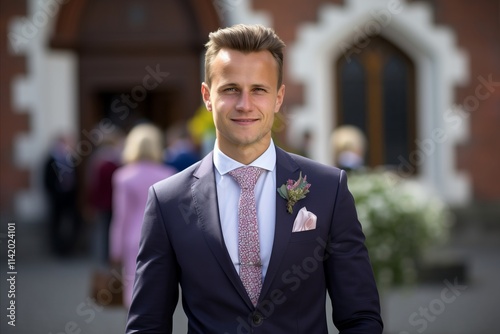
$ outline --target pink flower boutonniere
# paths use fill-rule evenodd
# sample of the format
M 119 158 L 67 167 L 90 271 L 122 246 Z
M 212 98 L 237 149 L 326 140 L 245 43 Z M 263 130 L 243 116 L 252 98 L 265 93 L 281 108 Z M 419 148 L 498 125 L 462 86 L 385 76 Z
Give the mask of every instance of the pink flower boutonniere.
M 287 204 L 287 210 L 291 215 L 293 212 L 293 206 L 300 200 L 304 198 L 309 191 L 311 184 L 307 183 L 306 176 L 303 177 L 300 171 L 299 179 L 296 181 L 289 179 L 286 184 L 284 184 L 279 188 L 277 190 L 281 197 L 288 201 Z

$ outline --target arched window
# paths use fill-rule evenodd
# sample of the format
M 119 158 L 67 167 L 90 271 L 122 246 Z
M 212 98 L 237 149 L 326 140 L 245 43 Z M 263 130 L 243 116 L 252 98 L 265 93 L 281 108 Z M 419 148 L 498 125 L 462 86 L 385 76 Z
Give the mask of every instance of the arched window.
M 368 146 L 365 159 L 367 166 L 374 167 L 384 165 L 389 167 L 398 165 L 405 161 L 409 161 L 408 156 L 415 148 L 416 125 L 415 114 L 415 71 L 413 62 L 404 52 L 382 37 L 370 37 L 368 45 L 363 48 L 354 46 L 339 57 L 336 61 L 337 84 L 338 90 L 336 126 L 345 125 L 354 125 L 361 129 L 366 135 L 368 142 Z M 417 166 L 412 166 L 415 171 Z

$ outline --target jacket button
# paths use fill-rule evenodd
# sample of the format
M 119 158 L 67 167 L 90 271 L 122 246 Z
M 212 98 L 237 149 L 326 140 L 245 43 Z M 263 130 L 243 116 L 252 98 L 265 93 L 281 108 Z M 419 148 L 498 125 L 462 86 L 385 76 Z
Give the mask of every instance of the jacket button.
M 262 324 L 264 319 L 263 315 L 261 313 L 257 312 L 254 312 L 252 316 L 252 322 L 254 326 L 258 326 Z

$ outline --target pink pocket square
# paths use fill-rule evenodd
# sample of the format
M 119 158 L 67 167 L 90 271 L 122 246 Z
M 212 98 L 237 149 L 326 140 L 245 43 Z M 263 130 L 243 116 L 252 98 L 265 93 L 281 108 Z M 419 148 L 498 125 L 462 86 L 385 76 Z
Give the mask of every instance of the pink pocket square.
M 311 212 L 307 211 L 306 207 L 303 207 L 298 213 L 296 218 L 294 222 L 292 232 L 300 232 L 304 231 L 313 230 L 316 228 L 316 222 L 317 218 L 316 215 Z

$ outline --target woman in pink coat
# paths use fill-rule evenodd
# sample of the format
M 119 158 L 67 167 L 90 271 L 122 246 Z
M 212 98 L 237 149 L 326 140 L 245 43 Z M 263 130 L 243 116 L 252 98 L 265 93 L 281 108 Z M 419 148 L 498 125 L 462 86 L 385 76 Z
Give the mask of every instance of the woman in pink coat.
M 175 170 L 162 164 L 163 142 L 163 136 L 159 129 L 150 124 L 139 124 L 133 128 L 126 138 L 123 154 L 124 165 L 115 171 L 112 178 L 113 186 L 113 215 L 110 230 L 110 260 L 113 265 L 121 265 L 123 281 L 123 304 L 128 308 L 131 302 L 136 263 L 136 257 L 138 252 L 142 221 L 147 199 L 148 190 L 151 185 L 174 174 Z

